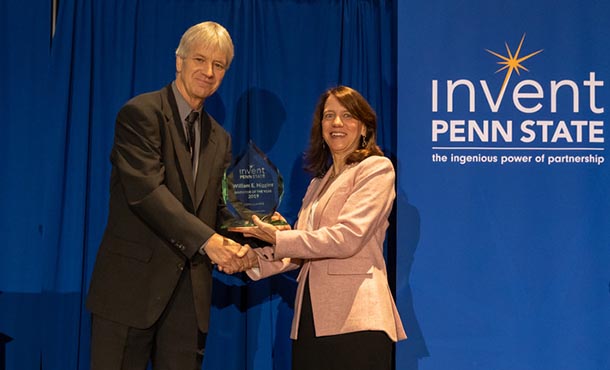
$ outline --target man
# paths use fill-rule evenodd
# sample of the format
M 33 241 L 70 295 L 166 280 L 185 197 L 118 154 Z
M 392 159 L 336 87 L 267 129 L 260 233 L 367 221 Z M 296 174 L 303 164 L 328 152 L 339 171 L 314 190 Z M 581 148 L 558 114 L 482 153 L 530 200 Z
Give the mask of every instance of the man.
M 208 324 L 211 295 L 213 262 L 228 273 L 243 270 L 249 266 L 248 258 L 239 258 L 252 250 L 216 233 L 213 229 L 224 210 L 221 194 L 221 178 L 231 159 L 230 135 L 203 109 L 203 102 L 218 89 L 234 55 L 232 40 L 225 28 L 215 22 L 203 22 L 188 29 L 184 34 L 176 51 L 176 79 L 162 90 L 139 95 L 127 102 L 117 114 L 114 145 L 111 153 L 112 171 L 110 182 L 109 218 L 98 253 L 87 300 L 87 307 L 92 313 L 91 370 L 133 369 L 145 370 L 150 360 L 154 369 L 200 369 Z

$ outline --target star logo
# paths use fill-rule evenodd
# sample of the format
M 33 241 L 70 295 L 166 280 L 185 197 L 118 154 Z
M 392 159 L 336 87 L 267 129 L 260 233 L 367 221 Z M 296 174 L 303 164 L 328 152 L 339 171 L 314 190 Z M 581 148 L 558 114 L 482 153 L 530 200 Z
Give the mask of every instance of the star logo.
M 507 52 L 508 56 L 504 56 L 499 53 L 486 49 L 485 50 L 491 54 L 501 59 L 502 60 L 496 63 L 504 66 L 500 68 L 495 72 L 497 73 L 501 71 L 506 70 L 506 74 L 500 92 L 500 96 L 503 96 L 504 93 L 509 80 L 514 70 L 520 76 L 520 70 L 524 70 L 529 72 L 529 70 L 522 65 L 522 62 L 542 52 L 543 49 L 533 52 L 523 57 L 519 57 L 521 50 L 525 37 L 525 32 L 522 37 L 518 47 L 514 55 L 511 51 L 507 43 L 505 41 L 505 45 Z

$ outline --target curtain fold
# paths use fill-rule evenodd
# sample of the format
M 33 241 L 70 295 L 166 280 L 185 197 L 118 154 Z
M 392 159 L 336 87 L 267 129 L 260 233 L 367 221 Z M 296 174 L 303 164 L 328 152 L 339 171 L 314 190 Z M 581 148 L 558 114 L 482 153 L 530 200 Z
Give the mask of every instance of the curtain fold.
M 49 113 L 45 105 L 49 58 L 51 22 L 51 3 L 45 0 L 35 0 L 27 2 L 13 0 L 0 2 L 0 48 L 3 54 L 0 60 L 0 107 L 2 134 L 0 156 L 5 169 L 0 182 L 0 369 L 40 368 L 42 344 L 38 338 L 41 325 L 41 295 L 44 276 L 44 241 L 47 230 L 43 210 L 47 181 L 42 174 L 48 159 L 44 152 L 46 126 L 49 121 Z

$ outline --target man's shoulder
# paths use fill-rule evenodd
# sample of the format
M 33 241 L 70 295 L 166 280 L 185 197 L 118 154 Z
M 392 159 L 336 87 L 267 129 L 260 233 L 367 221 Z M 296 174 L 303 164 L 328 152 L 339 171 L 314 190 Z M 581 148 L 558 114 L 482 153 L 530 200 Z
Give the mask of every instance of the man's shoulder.
M 129 99 L 124 105 L 138 105 L 157 104 L 161 102 L 166 101 L 168 98 L 167 86 L 163 88 L 158 90 L 141 93 Z
M 121 108 L 119 113 L 128 114 L 150 114 L 156 112 L 171 112 L 171 105 L 167 88 L 167 87 L 158 90 L 141 93 L 129 99 Z

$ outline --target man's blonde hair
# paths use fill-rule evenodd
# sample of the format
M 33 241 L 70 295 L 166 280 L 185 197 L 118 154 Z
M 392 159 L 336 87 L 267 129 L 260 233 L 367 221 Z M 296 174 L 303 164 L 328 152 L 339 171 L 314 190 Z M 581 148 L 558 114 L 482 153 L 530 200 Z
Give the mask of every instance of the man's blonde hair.
M 232 40 L 227 30 L 221 25 L 212 21 L 207 21 L 195 25 L 189 28 L 182 36 L 178 47 L 176 50 L 176 56 L 183 58 L 186 58 L 191 52 L 195 44 L 196 45 L 201 45 L 205 48 L 217 48 L 226 55 L 226 69 L 228 69 L 234 56 L 234 48 Z

